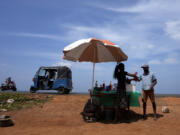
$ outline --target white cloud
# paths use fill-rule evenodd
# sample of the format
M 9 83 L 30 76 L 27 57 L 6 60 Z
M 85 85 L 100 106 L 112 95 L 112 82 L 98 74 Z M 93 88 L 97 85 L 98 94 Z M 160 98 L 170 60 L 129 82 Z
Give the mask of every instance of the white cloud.
M 93 68 L 93 63 L 89 62 L 73 62 L 64 60 L 60 60 L 58 61 L 54 64 L 51 66 L 68 66 L 68 67 L 80 70 L 86 70 L 92 72 Z M 102 64 L 95 64 L 95 70 L 96 72 L 104 74 L 104 71 L 106 71 L 109 70 L 104 67 L 100 65 Z
M 150 49 L 154 49 L 155 47 L 155 45 L 150 44 L 146 46 L 148 47 L 146 48 Z
M 71 33 L 70 31 L 75 31 L 77 36 L 77 37 L 81 36 L 81 38 L 86 38 L 93 37 L 93 36 L 98 38 L 110 40 L 114 42 L 123 42 L 128 40 L 128 36 L 120 35 L 116 28 L 115 30 L 114 27 L 110 25 L 106 24 L 99 26 L 80 26 L 66 25 L 67 28 L 71 30 L 68 32 Z
M 9 65 L 5 63 L 4 63 L 0 63 L 0 66 L 3 67 L 5 67 Z
M 112 20 L 103 23 L 97 24 L 96 20 L 93 25 L 85 25 L 61 24 L 60 27 L 67 30 L 61 35 L 63 36 L 45 34 L 27 33 L 17 33 L 17 35 L 22 36 L 42 38 L 52 39 L 53 40 L 57 40 L 62 39 L 62 41 L 67 41 L 69 45 L 74 41 L 84 38 L 95 37 L 102 39 L 106 39 L 116 43 L 121 47 L 130 58 L 137 59 L 145 59 L 150 58 L 157 54 L 160 55 L 166 53 L 172 52 L 180 48 L 180 47 L 176 45 L 172 45 L 166 42 L 167 40 L 161 31 L 165 30 L 164 29 L 164 25 L 168 26 L 168 30 L 169 34 L 173 37 L 179 38 L 179 33 L 175 26 L 170 25 L 171 21 L 168 21 L 179 18 L 180 20 L 180 15 L 177 14 L 180 12 L 179 4 L 180 6 L 180 1 L 176 0 L 140 0 L 137 4 L 132 6 L 126 7 L 117 7 L 102 6 L 99 7 L 105 9 L 108 11 L 110 10 L 115 11 L 115 15 L 112 14 L 108 17 Z M 121 12 L 126 12 L 137 13 L 133 16 L 127 16 L 122 19 L 121 16 Z M 98 5 L 103 5 L 103 3 L 101 4 L 99 3 Z M 150 17 L 152 19 L 146 19 Z M 160 31 L 162 33 L 157 33 Z
M 156 14 L 156 15 L 160 15 L 167 14 L 165 15 L 169 14 L 167 15 L 174 13 L 176 14 L 178 10 L 179 11 L 180 11 L 179 7 L 180 1 L 178 0 L 138 0 L 140 1 L 136 4 L 132 6 L 126 7 L 114 7 L 104 6 L 103 8 L 107 10 L 110 10 L 115 12 L 119 12 L 134 13 L 151 14 L 157 13 Z
M 35 51 L 37 52 L 33 51 L 35 52 L 23 52 L 19 53 L 20 55 L 32 57 L 43 58 L 50 59 L 54 59 L 55 60 L 60 58 L 60 54 L 52 52 L 39 52 Z
M 66 66 L 71 68 L 72 66 L 73 65 L 69 62 L 58 62 L 52 65 L 53 66 Z
M 177 21 L 168 21 L 166 24 L 165 30 L 170 37 L 176 40 L 180 40 L 180 20 L 175 20 Z
M 178 53 L 174 52 L 169 54 L 168 55 L 164 60 L 164 63 L 167 64 L 180 64 L 180 55 Z
M 163 59 L 164 60 L 154 59 L 149 61 L 148 64 L 153 65 L 163 65 L 161 64 L 165 65 L 163 64 L 169 65 L 180 64 L 180 59 L 179 61 L 178 57 L 173 57 L 178 55 L 169 55 L 169 56 Z
M 142 43 L 138 41 L 133 44 L 126 47 L 127 49 L 126 48 L 127 52 L 126 50 L 128 56 L 131 58 L 136 59 L 145 59 L 151 55 L 152 55 L 152 51 L 154 51 L 155 45 L 149 44 L 145 41 L 146 42 Z
M 83 70 L 87 70 L 92 71 L 93 67 L 93 63 L 89 62 L 73 62 L 72 67 L 78 69 Z M 104 70 L 104 68 L 98 64 L 99 65 L 95 64 L 95 70 L 99 72 L 100 71 Z
M 167 64 L 179 64 L 180 62 L 180 61 L 179 61 L 175 58 L 168 58 L 164 60 L 164 63 Z
M 88 35 L 92 35 L 95 37 L 102 39 L 107 39 L 112 41 L 119 45 L 128 56 L 133 59 L 145 59 L 154 55 L 159 55 L 164 53 L 168 53 L 176 49 L 176 46 L 173 47 L 173 46 L 166 44 L 157 45 L 152 43 L 151 42 L 148 38 L 147 35 L 148 37 L 147 29 L 142 29 L 138 27 L 127 26 L 123 28 L 119 28 L 122 26 L 117 24 L 117 25 L 104 24 L 100 26 L 79 26 L 67 25 L 65 26 L 69 29 L 68 33 L 74 32 L 78 33 L 75 35 L 83 35 L 82 38 L 86 38 L 90 36 Z M 131 29 L 127 27 L 132 27 Z M 118 31 L 116 30 L 119 29 Z
M 153 1 L 142 1 L 140 2 L 136 5 L 129 7 L 119 7 L 121 8 L 106 7 L 105 9 L 117 12 L 123 12 L 136 13 L 148 11 L 149 9 L 153 7 L 156 8 L 157 8 L 158 5 L 154 3 L 151 2 Z
M 60 53 L 53 52 L 43 51 L 45 52 L 39 51 L 39 52 L 36 50 L 21 51 L 13 50 L 9 50 L 8 53 L 9 53 L 11 57 L 16 56 L 28 57 L 32 58 L 41 59 L 45 59 L 58 60 L 62 58 Z
M 148 63 L 148 64 L 153 65 L 158 65 L 163 63 L 159 60 L 150 60 Z
M 38 33 L 31 33 L 21 32 L 19 33 L 8 33 L 8 35 L 17 36 L 27 37 L 40 38 L 48 39 L 55 40 L 61 40 L 65 37 L 62 37 L 59 35 L 46 34 Z
M 173 52 L 180 49 L 179 45 L 171 40 L 172 39 L 167 39 L 166 34 L 167 30 L 170 36 L 177 39 L 180 38 L 179 28 L 180 26 L 179 22 L 169 21 L 172 20 L 180 20 L 180 7 L 179 9 L 180 1 L 178 0 L 139 0 L 136 4 L 128 6 L 116 5 L 112 6 L 110 5 L 106 5 L 103 3 L 96 5 L 94 3 L 94 7 L 98 7 L 107 11 L 114 11 L 114 16 L 110 16 L 110 19 L 114 21 L 108 22 L 108 26 L 111 26 L 110 29 L 116 32 L 116 39 L 118 39 L 118 36 L 127 37 L 122 41 L 123 46 L 121 46 L 127 54 L 128 54 L 129 58 L 142 59 L 148 59 L 156 56 L 157 55 L 162 55 Z M 101 28 L 107 28 L 106 25 L 101 25 Z M 166 31 L 164 31 L 164 26 L 167 26 Z M 160 63 L 156 61 L 152 61 L 152 63 Z M 113 12 L 108 12 L 112 14 Z M 133 13 L 135 14 L 128 14 Z
M 104 24 L 100 26 L 80 26 L 66 25 L 66 26 L 69 30 L 69 32 L 72 31 L 77 33 L 79 33 L 75 35 L 84 35 L 83 38 L 89 37 L 89 35 L 91 35 L 90 37 L 94 37 L 102 39 L 106 39 L 111 41 L 120 46 L 127 55 L 131 58 L 143 59 L 147 57 L 151 54 L 152 54 L 152 51 L 156 50 L 156 45 L 153 44 L 148 42 L 146 39 L 146 34 L 140 34 L 144 32 L 144 28 L 143 31 L 142 31 L 141 27 L 140 30 L 136 27 L 128 28 L 128 26 L 126 27 L 120 27 L 122 26 L 118 24 L 116 25 Z

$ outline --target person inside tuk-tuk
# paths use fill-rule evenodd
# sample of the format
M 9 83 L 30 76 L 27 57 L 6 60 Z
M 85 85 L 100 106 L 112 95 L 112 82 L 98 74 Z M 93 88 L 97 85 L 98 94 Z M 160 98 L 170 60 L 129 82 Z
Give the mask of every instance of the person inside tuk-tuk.
M 125 76 L 129 76 L 132 77 L 137 78 L 137 72 L 136 72 L 133 74 L 129 73 L 125 71 L 125 67 L 123 63 L 118 63 L 120 64 L 117 64 L 114 71 L 114 76 L 113 74 L 114 79 L 117 79 L 118 81 L 117 89 L 115 105 L 115 117 L 114 122 L 117 122 L 119 118 L 120 113 L 127 107 L 126 89 L 126 79 L 127 77 Z
M 50 87 L 51 88 L 55 79 L 56 71 L 52 70 L 48 70 L 47 73 L 47 83 L 48 87 Z

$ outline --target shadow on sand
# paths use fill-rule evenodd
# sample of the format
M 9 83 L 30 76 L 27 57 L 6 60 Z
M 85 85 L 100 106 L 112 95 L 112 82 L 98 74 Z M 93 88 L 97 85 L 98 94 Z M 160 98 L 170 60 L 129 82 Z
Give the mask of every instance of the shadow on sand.
M 154 118 L 154 114 L 150 113 L 151 114 L 147 114 L 147 118 L 148 117 Z M 159 114 L 157 114 L 157 119 L 158 119 L 164 116 L 165 115 Z
M 130 111 L 126 111 L 123 115 L 120 116 L 119 120 L 115 122 L 113 121 L 105 121 L 107 120 L 99 121 L 100 122 L 101 122 L 105 124 L 113 124 L 128 123 L 137 122 L 139 120 L 144 120 L 143 117 L 143 115 L 141 114 L 139 114 L 131 110 L 128 110 Z M 147 118 L 150 117 L 154 118 L 154 114 L 147 114 Z M 162 117 L 164 116 L 161 114 L 157 114 L 157 120 Z M 145 120 L 147 120 L 146 118 Z

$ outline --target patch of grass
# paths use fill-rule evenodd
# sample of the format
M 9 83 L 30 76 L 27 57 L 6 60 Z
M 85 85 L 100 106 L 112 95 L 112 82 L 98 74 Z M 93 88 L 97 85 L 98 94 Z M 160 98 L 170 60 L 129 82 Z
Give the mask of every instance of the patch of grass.
M 7 109 L 9 111 L 14 110 L 18 110 L 23 108 L 27 108 L 31 107 L 35 105 L 37 106 L 41 106 L 47 101 L 52 98 L 48 98 L 47 96 L 42 96 L 32 95 L 17 93 L 0 93 L 0 110 L 3 109 Z M 9 99 L 13 99 L 16 100 L 12 103 L 7 103 L 8 98 Z

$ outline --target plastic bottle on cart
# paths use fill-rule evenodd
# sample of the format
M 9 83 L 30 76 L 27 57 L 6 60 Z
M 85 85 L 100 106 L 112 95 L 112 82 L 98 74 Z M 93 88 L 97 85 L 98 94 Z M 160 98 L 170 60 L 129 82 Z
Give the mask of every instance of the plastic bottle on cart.
M 117 83 L 114 83 L 113 87 L 113 91 L 114 89 L 116 92 L 117 88 Z
M 101 90 L 103 90 L 102 83 L 100 86 Z
M 98 86 L 98 81 L 96 81 L 95 84 L 95 88 L 99 87 Z
M 105 82 L 103 80 L 102 89 L 103 90 L 105 90 Z
M 112 82 L 110 81 L 109 87 L 109 91 L 113 90 L 112 89 Z

